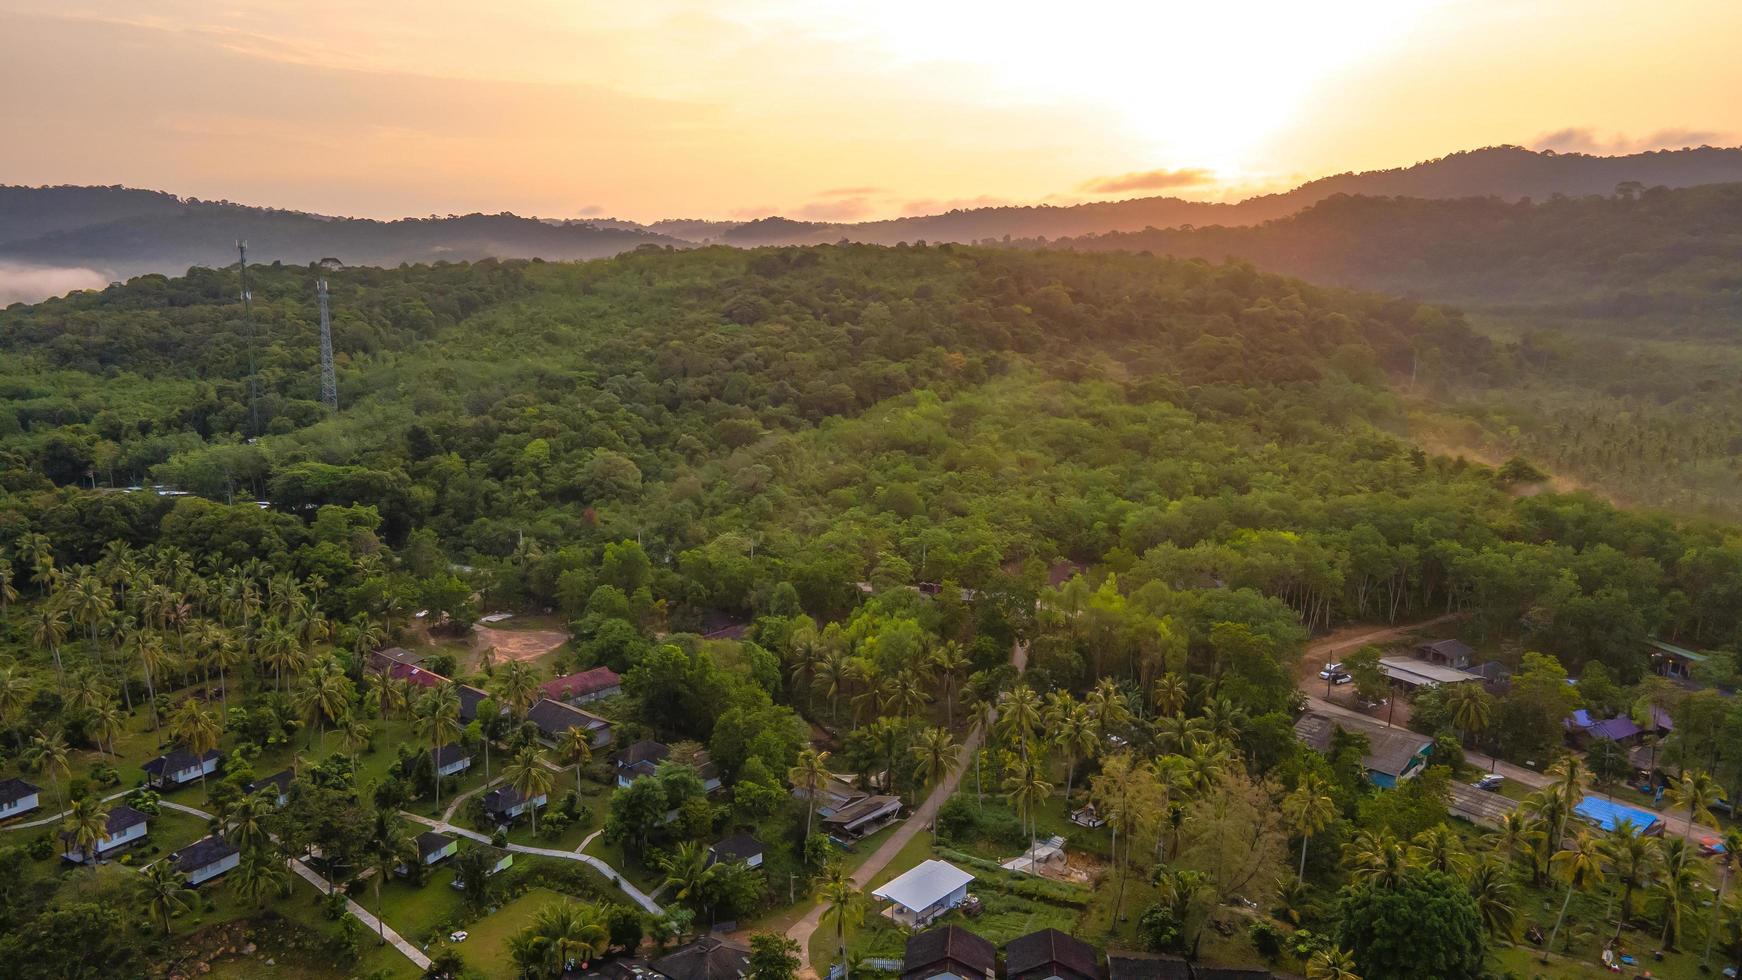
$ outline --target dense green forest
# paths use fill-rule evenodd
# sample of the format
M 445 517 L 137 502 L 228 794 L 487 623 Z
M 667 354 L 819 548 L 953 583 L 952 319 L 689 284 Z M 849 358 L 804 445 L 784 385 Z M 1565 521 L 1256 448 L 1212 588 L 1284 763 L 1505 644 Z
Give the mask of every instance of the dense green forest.
M 384 884 L 410 836 L 453 800 L 457 821 L 487 833 L 476 775 L 437 779 L 429 755 L 453 741 L 481 747 L 511 787 L 561 801 L 499 839 L 578 850 L 595 830 L 614 868 L 649 891 L 668 883 L 666 912 L 642 917 L 606 880 L 529 861 L 500 887 L 575 897 L 501 942 L 519 977 L 561 974 L 556 937 L 585 933 L 597 956 L 681 938 L 703 916 L 735 917 L 779 932 L 821 892 L 848 956 L 888 956 L 893 934 L 874 920 L 846 935 L 858 891 L 793 788 L 819 787 L 830 770 L 883 775 L 879 789 L 915 802 L 957 770 L 962 786 L 919 844 L 982 871 L 988 929 L 1054 920 L 1107 944 L 1365 975 L 1467 978 L 1524 968 L 1523 935 L 1548 954 L 1588 959 L 1607 928 L 1667 945 L 1685 971 L 1708 936 L 1720 956 L 1742 955 L 1742 905 L 1696 906 L 1693 889 L 1726 873 L 1665 845 L 1642 845 L 1623 895 L 1553 846 L 1571 836 L 1591 862 L 1617 860 L 1632 835 L 1579 832 L 1566 816 L 1587 790 L 1622 778 L 1613 757 L 1567 749 L 1563 722 L 1573 708 L 1674 719 L 1656 768 L 1690 829 L 1742 790 L 1742 714 L 1731 697 L 1742 633 L 1742 543 L 1733 526 L 1619 509 L 1590 494 L 1549 494 L 1527 461 L 1491 466 L 1426 451 L 1409 438 L 1416 403 L 1532 371 L 1525 345 L 1479 333 L 1456 311 L 1262 273 L 1246 262 L 949 246 L 645 250 L 591 263 L 504 262 L 329 271 L 274 265 L 249 269 L 255 312 L 244 317 L 237 268 L 158 277 L 0 313 L 0 772 L 35 779 L 78 848 L 92 847 L 111 798 L 149 807 L 140 764 L 167 745 L 225 753 L 225 776 L 177 792 L 246 844 L 245 869 L 192 911 L 175 882 L 114 868 L 60 871 L 47 830 L 5 830 L 0 861 L 26 884 L 0 905 L 0 953 L 44 976 L 126 975 L 213 925 L 285 915 L 308 943 L 297 956 L 402 976 L 397 952 L 307 913 L 340 902 L 279 895 L 285 860 L 300 857 L 430 945 L 431 976 L 466 976 L 471 948 L 442 938 L 491 921 L 478 877 L 461 900 L 417 874 Z M 1433 762 L 1407 786 L 1382 790 L 1367 780 L 1365 735 L 1338 733 L 1324 756 L 1294 738 L 1308 638 L 1329 628 L 1437 619 L 1517 675 L 1504 693 L 1419 696 L 1411 707 Z M 542 739 L 529 714 L 543 675 L 453 642 L 488 610 L 547 611 L 563 642 L 538 671 L 610 666 L 624 691 L 599 707 L 620 742 L 661 738 L 672 760 L 622 788 L 582 741 Z M 1449 783 L 1475 777 L 1466 750 L 1554 770 L 1498 843 L 1447 817 Z M 1094 855 L 1109 888 L 1017 881 L 991 862 L 1040 838 L 1043 825 Z M 394 641 L 428 650 L 427 668 L 490 697 L 463 726 L 454 682 L 423 689 L 369 667 L 369 653 Z M 314 279 L 331 281 L 341 410 L 318 403 Z M 706 845 L 745 831 L 770 845 L 767 869 L 708 870 Z M 1653 635 L 1707 652 L 1688 687 L 1650 674 Z M 1374 649 L 1349 656 L 1362 696 L 1386 697 Z M 294 770 L 284 810 L 248 783 L 280 767 Z M 1092 801 L 1112 826 L 1079 836 L 1063 815 Z M 693 763 L 704 748 L 726 787 L 710 798 Z M 837 949 L 820 931 L 808 954 L 820 968 Z M 1396 935 L 1428 937 L 1406 955 Z

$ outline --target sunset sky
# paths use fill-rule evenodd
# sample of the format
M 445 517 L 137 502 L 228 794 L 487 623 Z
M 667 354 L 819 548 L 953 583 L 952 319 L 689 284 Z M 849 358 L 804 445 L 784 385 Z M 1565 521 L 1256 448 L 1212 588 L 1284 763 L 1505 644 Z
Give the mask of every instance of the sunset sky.
M 0 183 L 124 183 L 199 197 L 375 217 L 508 210 L 551 217 L 751 217 L 772 213 L 846 221 L 996 203 L 1063 203 L 1162 194 L 1214 199 L 1243 197 L 1335 172 L 1405 165 L 1456 150 L 1505 142 L 1595 152 L 1742 141 L 1742 2 L 1573 0 L 1168 3 L 737 0 L 420 0 L 416 3 L 321 0 L 0 0 Z

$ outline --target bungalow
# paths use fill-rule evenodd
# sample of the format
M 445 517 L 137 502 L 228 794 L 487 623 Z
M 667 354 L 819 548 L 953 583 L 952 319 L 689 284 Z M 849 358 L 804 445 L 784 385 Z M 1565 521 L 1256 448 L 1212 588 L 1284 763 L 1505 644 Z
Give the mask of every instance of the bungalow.
M 902 963 L 901 980 L 995 980 L 997 949 L 987 940 L 965 929 L 952 925 L 913 934 L 908 940 Z
M 94 846 L 95 856 L 100 859 L 117 849 L 131 844 L 146 836 L 148 829 L 148 819 L 145 814 L 129 806 L 119 805 L 110 810 L 107 820 L 105 836 L 99 839 Z M 76 863 L 84 863 L 86 856 L 75 843 L 73 834 L 64 832 L 61 836 L 63 843 L 63 858 Z
M 457 690 L 460 708 L 459 713 L 461 722 L 468 724 L 478 718 L 478 712 L 480 704 L 491 696 L 488 693 L 478 688 L 467 685 L 459 685 Z
M 651 962 L 650 966 L 653 973 L 668 980 L 740 980 L 749 974 L 750 954 L 749 949 L 709 935 L 679 948 Z
M 198 885 L 238 866 L 240 862 L 240 850 L 220 836 L 210 835 L 170 854 L 167 858 L 175 868 L 186 876 L 190 885 Z
M 1465 670 L 1441 665 L 1421 659 L 1386 657 L 1380 659 L 1380 667 L 1394 686 L 1410 690 L 1421 688 L 1483 680 L 1481 676 Z
M 1692 650 L 1656 639 L 1646 641 L 1653 669 L 1656 673 L 1672 679 L 1683 680 L 1692 679 L 1694 670 L 1701 664 L 1707 661 L 1708 657 Z
M 1572 740 L 1582 748 L 1598 741 L 1610 741 L 1626 746 L 1634 744 L 1642 733 L 1642 729 L 1627 716 L 1620 716 L 1599 720 L 1595 718 L 1585 709 L 1576 709 L 1568 718 L 1563 720 L 1563 726 Z
M 1006 980 L 1099 980 L 1098 954 L 1095 948 L 1070 935 L 1048 928 L 1011 940 L 1005 946 Z
M 492 877 L 512 867 L 514 860 L 513 852 L 495 848 L 489 845 L 481 844 L 471 850 L 481 851 L 494 859 L 492 864 L 485 871 L 486 877 Z M 465 890 L 465 884 L 460 875 L 456 874 L 449 883 L 451 888 L 461 891 Z
M 873 891 L 872 896 L 890 903 L 881 914 L 908 928 L 923 928 L 940 915 L 963 904 L 967 899 L 967 886 L 975 876 L 944 861 L 933 859 L 924 862 Z
M 269 792 L 273 797 L 276 806 L 283 806 L 288 800 L 289 789 L 294 780 L 295 774 L 292 769 L 285 769 L 259 780 L 248 783 L 246 787 L 247 792 L 251 794 L 263 791 Z
M 830 817 L 844 809 L 867 798 L 869 794 L 855 787 L 849 777 L 839 774 L 831 774 L 828 781 L 817 793 L 816 808 L 817 815 L 825 818 Z M 793 797 L 800 800 L 809 800 L 810 791 L 803 788 L 794 788 L 792 792 Z
M 527 712 L 527 719 L 538 728 L 541 741 L 548 745 L 554 745 L 564 732 L 577 727 L 584 729 L 590 733 L 592 745 L 597 748 L 609 745 L 612 739 L 610 723 L 602 718 L 558 701 L 543 697 Z
M 863 837 L 880 829 L 898 817 L 902 807 L 899 796 L 881 796 L 866 797 L 834 813 L 822 818 L 822 824 L 837 836 L 851 838 Z
M 617 777 L 617 783 L 620 788 L 627 788 L 635 779 L 652 774 L 657 770 L 657 766 L 670 755 L 670 747 L 656 740 L 644 739 L 631 744 L 614 755 L 612 759 Z
M 373 669 L 380 671 L 387 671 L 396 665 L 412 667 L 417 665 L 424 659 L 423 655 L 414 653 L 402 647 L 392 647 L 374 651 L 369 656 L 369 666 Z
M 22 779 L 14 777 L 0 780 L 0 820 L 20 815 L 35 809 L 39 806 L 40 788 Z
M 524 797 L 520 791 L 511 786 L 503 785 L 485 794 L 483 803 L 486 814 L 497 823 L 509 823 L 529 810 L 546 806 L 548 799 L 546 794 L 541 794 L 529 800 Z
M 172 789 L 200 779 L 217 771 L 223 755 L 215 748 L 199 756 L 178 747 L 171 752 L 146 762 L 142 767 L 147 777 L 147 784 L 159 790 Z
M 540 685 L 540 691 L 544 697 L 576 706 L 616 695 L 621 693 L 621 676 L 607 667 L 596 667 L 589 670 L 563 675 Z
M 469 750 L 456 743 L 450 743 L 431 752 L 432 763 L 437 774 L 442 777 L 456 776 L 470 768 L 472 757 Z
M 1149 954 L 1124 951 L 1109 951 L 1107 955 L 1109 980 L 1192 980 L 1191 968 L 1185 960 L 1177 957 L 1159 954 Z
M 1457 639 L 1444 639 L 1437 641 L 1418 645 L 1415 649 L 1416 657 L 1429 663 L 1459 670 L 1469 670 L 1474 652 L 1470 646 Z
M 1307 711 L 1295 723 L 1295 735 L 1305 745 L 1322 754 L 1329 754 L 1336 730 L 1365 735 L 1369 742 L 1368 751 L 1363 761 L 1370 781 L 1381 788 L 1390 788 L 1418 774 L 1425 766 L 1433 747 L 1433 739 L 1404 729 L 1382 727 L 1369 722 L 1358 722 L 1351 718 L 1333 718 L 1317 712 Z
M 741 833 L 727 838 L 711 846 L 709 850 L 709 864 L 742 862 L 751 868 L 761 867 L 763 861 L 765 846 L 750 833 Z
M 420 862 L 426 866 L 433 865 L 457 853 L 458 845 L 457 838 L 444 833 L 428 831 L 418 835 L 416 844 Z

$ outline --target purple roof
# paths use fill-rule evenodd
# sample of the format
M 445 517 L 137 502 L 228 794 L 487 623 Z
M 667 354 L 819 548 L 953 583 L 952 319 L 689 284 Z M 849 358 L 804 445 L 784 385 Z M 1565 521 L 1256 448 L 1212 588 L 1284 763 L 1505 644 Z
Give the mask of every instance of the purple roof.
M 1575 709 L 1568 723 L 1568 727 L 1580 731 L 1589 729 L 1592 725 L 1593 721 L 1590 717 L 1587 709 Z
M 1652 720 L 1655 727 L 1665 731 L 1674 731 L 1674 726 L 1673 721 L 1668 712 L 1661 708 L 1654 705 L 1652 708 Z
M 1617 741 L 1631 738 L 1639 734 L 1641 730 L 1629 718 L 1619 717 L 1595 723 L 1589 726 L 1588 731 L 1592 737 Z

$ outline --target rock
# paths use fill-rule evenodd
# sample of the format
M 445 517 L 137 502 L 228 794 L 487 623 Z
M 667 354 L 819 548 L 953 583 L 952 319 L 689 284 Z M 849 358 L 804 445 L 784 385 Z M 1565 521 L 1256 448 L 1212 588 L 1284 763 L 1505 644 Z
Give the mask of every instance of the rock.
M 210 972 L 211 967 L 209 962 L 202 961 L 197 964 L 197 972 L 202 975 Z
M 256 944 L 252 942 L 248 942 L 241 950 L 243 955 L 251 956 L 255 954 L 257 950 Z

